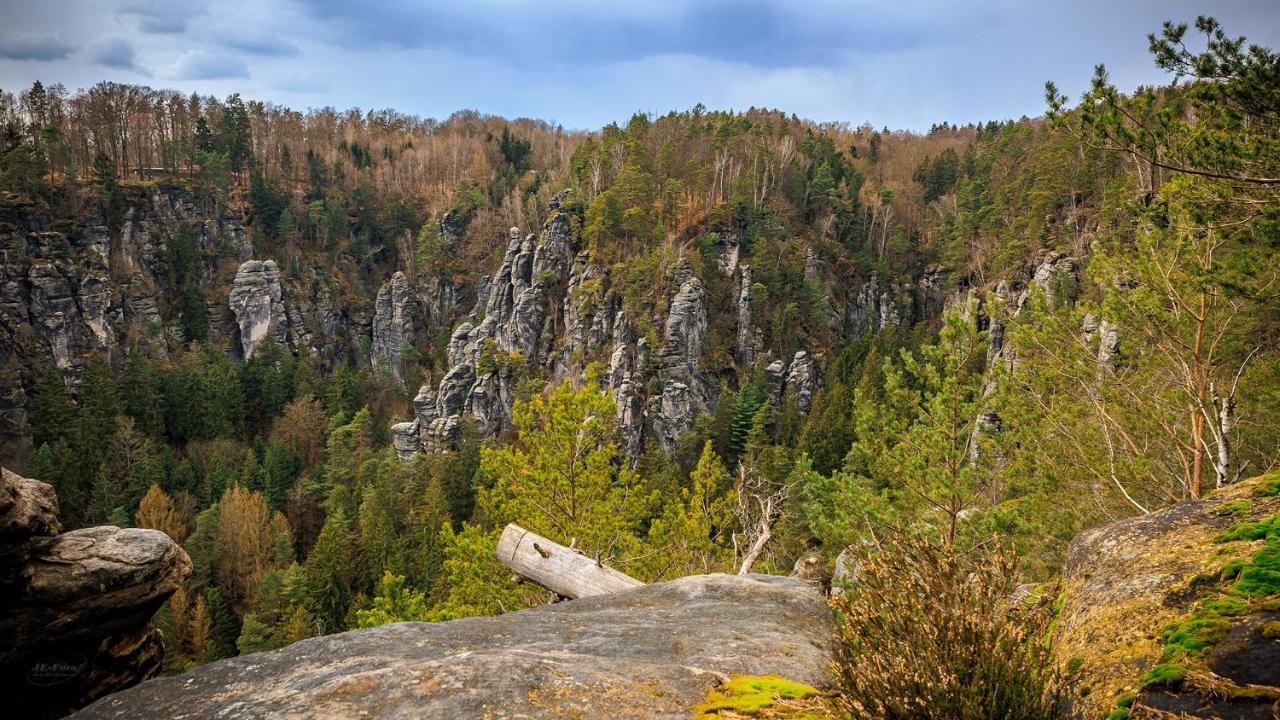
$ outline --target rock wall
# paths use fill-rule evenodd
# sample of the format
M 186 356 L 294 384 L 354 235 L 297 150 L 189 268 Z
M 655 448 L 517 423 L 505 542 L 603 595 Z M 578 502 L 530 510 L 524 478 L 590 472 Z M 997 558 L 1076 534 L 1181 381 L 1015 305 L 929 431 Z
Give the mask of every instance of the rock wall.
M 403 381 L 404 370 L 402 352 L 406 343 L 412 345 L 414 340 L 417 300 L 404 273 L 397 271 L 388 282 L 383 285 L 377 294 L 372 329 L 371 358 L 374 369 L 388 372 L 398 381 Z
M 179 676 L 157 679 L 105 698 L 71 717 L 81 720 L 142 717 L 205 717 L 412 718 L 454 720 L 469 718 L 588 718 L 687 719 L 706 693 L 735 674 L 776 674 L 820 688 L 830 687 L 829 667 L 834 633 L 830 613 L 818 592 L 801 580 L 772 576 L 707 575 L 641 587 L 618 594 L 585 598 L 508 614 L 435 623 L 401 623 L 306 640 L 275 651 L 218 661 Z
M 390 434 L 399 457 L 407 462 L 420 452 L 447 450 L 458 439 L 463 423 L 472 422 L 481 433 L 491 434 L 509 426 L 518 378 L 531 375 L 555 382 L 584 379 L 587 364 L 597 360 L 608 367 L 599 379 L 602 391 L 609 393 L 617 405 L 620 448 L 634 460 L 649 446 L 670 453 L 700 415 L 715 411 L 720 384 L 705 368 L 709 328 L 706 284 L 682 259 L 671 280 L 674 287 L 665 317 L 660 318 L 658 347 L 651 349 L 623 308 L 620 291 L 614 287 L 611 269 L 595 263 L 581 247 L 577 231 L 581 220 L 562 208 L 564 192 L 550 203 L 547 221 L 537 235 L 511 228 L 506 253 L 496 273 L 479 284 L 476 306 L 469 318 L 454 329 L 447 350 L 448 368 L 436 386 L 422 385 L 413 403 L 415 418 L 393 425 Z M 751 317 L 751 266 L 738 263 L 737 244 L 726 240 L 717 270 L 737 280 L 735 364 L 745 372 L 762 357 L 762 334 Z M 820 381 L 819 369 L 806 351 L 778 368 L 777 394 L 780 402 L 784 388 L 794 388 L 798 406 L 806 413 Z M 393 318 L 397 291 L 384 285 L 386 314 Z
M 99 526 L 56 535 L 57 501 L 51 486 L 0 469 L 0 608 L 0 691 L 4 694 L 7 711 L 15 717 L 56 718 L 105 694 L 125 688 L 160 672 L 163 648 L 160 632 L 149 623 L 153 614 L 192 570 L 187 554 L 160 531 Z

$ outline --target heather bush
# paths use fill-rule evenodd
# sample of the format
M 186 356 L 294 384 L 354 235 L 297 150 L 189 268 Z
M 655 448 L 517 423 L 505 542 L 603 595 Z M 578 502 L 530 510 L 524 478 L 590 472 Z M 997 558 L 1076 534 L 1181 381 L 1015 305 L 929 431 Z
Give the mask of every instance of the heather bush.
M 854 582 L 832 601 L 839 625 L 837 664 L 839 706 L 853 718 L 871 720 L 995 720 L 1049 720 L 1068 717 L 1067 682 L 1054 661 L 1051 644 L 1052 603 L 1034 594 L 1024 600 L 1011 600 L 1016 581 L 1015 559 L 1000 551 L 963 554 L 925 539 L 894 539 L 867 551 L 860 564 Z

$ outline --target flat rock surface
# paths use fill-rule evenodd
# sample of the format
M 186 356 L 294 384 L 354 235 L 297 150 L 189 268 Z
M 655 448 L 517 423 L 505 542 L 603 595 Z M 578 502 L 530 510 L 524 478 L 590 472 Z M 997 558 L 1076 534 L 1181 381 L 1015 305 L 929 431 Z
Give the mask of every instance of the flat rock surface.
M 591 597 L 499 616 L 434 623 L 402 623 L 310 639 L 275 651 L 219 661 L 178 676 L 156 679 L 103 699 L 74 715 L 76 719 L 152 717 L 195 718 L 513 718 L 689 718 L 690 708 L 731 674 L 776 674 L 820 687 L 827 686 L 833 626 L 822 597 L 803 581 L 773 576 L 734 577 L 720 574 L 689 577 L 606 596 Z

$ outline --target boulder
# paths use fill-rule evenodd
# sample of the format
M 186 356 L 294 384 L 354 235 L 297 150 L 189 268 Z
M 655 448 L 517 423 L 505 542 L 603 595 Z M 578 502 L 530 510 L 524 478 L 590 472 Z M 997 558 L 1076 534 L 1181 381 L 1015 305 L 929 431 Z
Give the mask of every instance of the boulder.
M 1120 696 L 1139 691 L 1130 717 L 1175 717 L 1270 718 L 1280 698 L 1280 642 L 1265 637 L 1259 627 L 1278 618 L 1274 600 L 1232 594 L 1231 581 L 1220 578 L 1222 568 L 1235 559 L 1250 561 L 1266 542 L 1280 543 L 1280 539 L 1227 542 L 1222 536 L 1231 528 L 1280 514 L 1280 475 L 1235 484 L 1199 501 L 1181 503 L 1155 513 L 1111 523 L 1084 532 L 1071 542 L 1063 576 L 1062 610 L 1058 623 L 1058 652 L 1063 662 L 1080 663 L 1076 686 L 1089 692 L 1078 700 L 1085 717 L 1105 717 Z M 1228 599 L 1240 602 L 1240 613 L 1214 619 L 1219 639 L 1203 656 L 1185 664 L 1191 672 L 1185 683 L 1151 685 L 1139 693 L 1145 675 L 1160 663 L 1166 648 L 1165 630 L 1203 610 L 1205 602 Z
M 151 617 L 192 570 L 187 554 L 161 531 L 104 526 L 49 536 L 55 526 L 56 500 L 51 486 L 4 471 L 0 481 L 0 571 L 0 639 L 0 691 L 17 717 L 58 717 L 101 696 L 129 686 L 156 674 L 161 668 L 163 645 L 160 632 L 151 625 Z
M 178 676 L 153 680 L 102 700 L 72 716 L 80 720 L 141 717 L 435 718 L 453 720 L 468 718 L 689 718 L 693 706 L 732 674 L 777 674 L 821 688 L 828 687 L 834 628 L 822 597 L 802 580 L 770 576 L 705 575 L 645 586 L 612 595 L 585 598 L 503 615 L 435 623 L 400 623 L 306 640 L 275 651 L 219 661 Z

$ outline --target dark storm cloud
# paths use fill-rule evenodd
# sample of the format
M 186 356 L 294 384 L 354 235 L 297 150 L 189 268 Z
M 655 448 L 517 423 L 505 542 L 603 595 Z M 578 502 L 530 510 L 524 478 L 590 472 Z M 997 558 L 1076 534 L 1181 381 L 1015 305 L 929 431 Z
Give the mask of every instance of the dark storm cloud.
M 119 38 L 112 38 L 103 41 L 92 50 L 92 58 L 98 65 L 109 68 L 127 70 L 146 74 L 144 69 L 137 64 L 137 56 L 133 46 L 123 39 Z
M 131 0 L 120 7 L 121 14 L 135 18 L 139 29 L 144 33 L 157 34 L 178 34 L 186 31 L 192 18 L 203 13 L 205 9 L 204 3 L 187 0 Z
M 934 45 L 970 32 L 980 21 L 983 13 L 950 11 L 945 3 L 931 9 L 927 17 L 883 3 L 863 3 L 852 0 L 821 0 L 804 4 L 777 0 L 711 0 L 702 3 L 661 1 L 623 9 L 614 4 L 567 0 L 517 5 L 493 0 L 424 2 L 409 0 L 354 5 L 340 0 L 302 0 L 308 11 L 333 31 L 332 41 L 349 46 L 366 47 L 389 44 L 397 47 L 440 49 L 471 56 L 486 56 L 520 63 L 607 63 L 632 61 L 659 55 L 689 55 L 768 68 L 829 64 L 849 55 L 894 52 Z
M 52 34 L 44 33 L 14 33 L 0 35 L 0 58 L 15 60 L 50 61 L 67 58 L 73 49 L 73 45 Z
M 185 80 L 245 79 L 249 77 L 248 67 L 244 60 L 228 54 L 198 50 L 192 50 L 183 55 L 176 64 L 173 74 L 176 79 Z
M 298 46 L 280 37 L 266 34 L 242 33 L 227 33 L 217 37 L 216 42 L 227 49 L 239 51 L 247 54 L 271 57 L 293 57 L 299 54 Z

